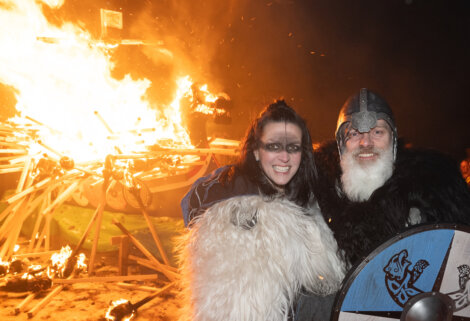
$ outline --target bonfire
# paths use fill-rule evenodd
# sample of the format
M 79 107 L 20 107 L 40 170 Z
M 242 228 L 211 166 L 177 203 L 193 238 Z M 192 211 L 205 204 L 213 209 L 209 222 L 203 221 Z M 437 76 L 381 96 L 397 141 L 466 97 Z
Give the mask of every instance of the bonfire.
M 233 142 L 217 140 L 200 145 L 195 143 L 196 130 L 192 134 L 187 127 L 188 119 L 196 115 L 211 117 L 229 116 L 223 104 L 231 99 L 224 93 L 212 94 L 207 84 L 196 83 L 186 74 L 174 80 L 175 90 L 171 104 L 146 101 L 146 93 L 151 83 L 146 79 L 133 79 L 129 74 L 118 80 L 112 76 L 114 49 L 133 42 L 124 40 L 108 42 L 104 39 L 96 39 L 84 29 L 66 20 L 58 26 L 50 23 L 42 11 L 45 5 L 53 12 L 62 2 L 25 0 L 17 1 L 5 0 L 0 8 L 0 21 L 9 28 L 1 28 L 0 41 L 10 45 L 2 47 L 0 58 L 3 67 L 0 71 L 0 82 L 14 89 L 16 101 L 15 115 L 0 123 L 0 174 L 17 173 L 18 181 L 14 189 L 3 200 L 7 207 L 0 213 L 0 271 L 8 291 L 19 289 L 32 292 L 18 308 L 20 312 L 37 292 L 50 291 L 44 300 L 28 311 L 31 317 L 69 282 L 79 282 L 78 272 L 85 259 L 79 254 L 85 239 L 91 238 L 93 243 L 88 264 L 88 275 L 93 276 L 103 211 L 109 207 L 123 211 L 130 208 L 143 215 L 162 258 L 162 263 L 131 235 L 120 222 L 114 222 L 121 230 L 147 258 L 146 262 L 170 281 L 169 288 L 177 277 L 177 269 L 171 266 L 152 223 L 149 219 L 153 193 L 167 189 L 188 186 L 205 172 L 214 154 L 237 155 L 237 146 Z M 25 252 L 25 257 L 33 257 L 39 253 L 54 250 L 51 241 L 51 222 L 57 210 L 63 203 L 72 202 L 95 207 L 95 212 L 79 242 L 73 249 L 67 248 L 66 259 L 52 260 L 48 267 L 27 270 L 23 275 L 8 273 L 15 265 L 15 250 L 25 221 L 32 219 L 34 223 Z M 120 12 L 101 11 L 102 27 L 105 32 L 113 26 L 108 19 L 118 19 L 118 29 Z M 156 296 L 152 295 L 136 304 L 127 304 L 133 311 Z M 92 187 L 96 203 L 91 202 L 82 190 Z M 168 178 L 179 178 L 163 184 L 149 184 L 156 181 L 168 181 Z M 116 190 L 122 197 L 116 200 Z

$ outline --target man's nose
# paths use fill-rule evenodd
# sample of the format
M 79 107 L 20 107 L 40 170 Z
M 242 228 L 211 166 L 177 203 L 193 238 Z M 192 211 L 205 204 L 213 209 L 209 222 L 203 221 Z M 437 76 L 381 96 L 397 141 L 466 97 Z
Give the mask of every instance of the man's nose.
M 368 147 L 368 146 L 372 145 L 372 142 L 369 131 L 365 133 L 362 133 L 360 142 L 360 146 Z

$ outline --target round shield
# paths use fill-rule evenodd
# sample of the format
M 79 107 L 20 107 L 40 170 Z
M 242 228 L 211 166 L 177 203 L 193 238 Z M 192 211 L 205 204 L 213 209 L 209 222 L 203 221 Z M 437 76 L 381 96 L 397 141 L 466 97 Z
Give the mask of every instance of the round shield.
M 126 209 L 127 203 L 125 198 L 123 194 L 123 187 L 121 183 L 117 181 L 113 180 L 111 180 L 111 181 L 106 192 L 106 204 L 114 210 L 118 211 L 122 211 Z
M 418 226 L 401 233 L 382 244 L 349 272 L 336 299 L 332 315 L 332 321 L 381 321 L 396 320 L 407 321 L 470 320 L 470 227 L 444 224 Z
M 140 189 L 132 190 L 126 186 L 122 184 L 122 191 L 125 199 L 128 205 L 134 208 L 138 209 L 144 207 L 148 207 L 151 203 L 152 199 L 152 195 L 147 185 L 139 180 Z

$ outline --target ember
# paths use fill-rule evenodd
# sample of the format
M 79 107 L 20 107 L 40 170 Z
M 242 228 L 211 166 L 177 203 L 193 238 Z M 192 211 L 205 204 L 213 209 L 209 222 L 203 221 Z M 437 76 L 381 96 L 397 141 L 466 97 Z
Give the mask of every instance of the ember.
M 11 274 L 14 274 L 21 273 L 27 270 L 30 263 L 28 259 L 13 259 L 8 265 L 9 267 L 7 272 Z
M 102 39 L 96 39 L 83 28 L 66 21 L 54 25 L 42 14 L 46 9 L 51 17 L 64 1 L 5 0 L 0 7 L 0 21 L 16 31 L 14 41 L 9 41 L 12 33 L 4 28 L 0 32 L 0 39 L 9 43 L 16 56 L 3 49 L 0 53 L 0 62 L 5 68 L 0 69 L 0 83 L 13 88 L 16 100 L 16 114 L 0 125 L 0 174 L 18 173 L 17 187 L 5 196 L 6 207 L 0 214 L 0 274 L 3 278 L 3 290 L 15 292 L 32 292 L 14 311 L 27 311 L 29 317 L 33 316 L 71 281 L 88 268 L 88 273 L 93 275 L 104 207 L 125 212 L 139 213 L 144 216 L 162 258 L 161 263 L 135 237 L 130 239 L 147 258 L 135 261 L 162 273 L 171 282 L 178 277 L 177 269 L 171 266 L 149 217 L 153 202 L 152 194 L 164 190 L 188 186 L 205 173 L 214 154 L 234 155 L 238 153 L 237 146 L 215 148 L 209 145 L 204 131 L 204 144 L 199 146 L 198 130 L 190 130 L 186 119 L 202 115 L 206 117 L 230 117 L 225 107 L 230 99 L 226 93 L 211 94 L 207 84 L 195 83 L 189 75 L 174 79 L 175 91 L 171 102 L 146 101 L 151 83 L 148 79 L 134 79 L 129 73 L 116 80 L 113 76 L 113 55 L 121 45 L 129 45 L 127 41 L 108 43 Z M 66 202 L 97 208 L 77 245 L 72 249 L 68 246 L 53 255 L 48 266 L 34 266 L 26 259 L 15 259 L 17 242 L 26 223 L 31 223 L 26 254 L 49 252 L 53 246 L 51 239 L 51 226 L 58 209 Z M 112 311 L 113 320 L 130 320 L 138 307 L 156 297 L 161 291 L 135 304 L 128 302 Z M 90 259 L 87 267 L 84 254 L 78 253 L 88 237 L 92 239 Z M 28 311 L 27 305 L 43 290 L 48 293 Z M 151 181 L 171 181 L 154 187 Z M 104 282 L 103 278 L 88 278 L 94 282 Z M 180 70 L 179 75 L 189 74 Z M 128 232 L 121 224 L 121 230 Z
M 0 276 L 1 276 L 5 275 L 8 271 L 9 267 L 9 264 L 1 261 L 0 259 Z
M 132 319 L 134 315 L 135 311 L 133 305 L 128 301 L 124 299 L 122 299 L 112 302 L 110 309 L 107 312 L 105 316 L 106 320 L 121 321 L 128 321 Z
M 66 246 L 61 249 L 60 253 L 54 253 L 51 257 L 51 266 L 48 267 L 48 274 L 50 278 L 66 278 L 70 276 L 74 270 L 77 274 L 86 268 L 85 260 L 85 256 L 82 252 L 78 255 L 72 255 L 73 253 L 70 247 Z
M 116 301 L 112 302 L 111 306 L 108 310 L 105 316 L 107 320 L 119 321 L 123 320 L 127 321 L 132 319 L 133 316 L 137 313 L 137 309 L 154 299 L 175 285 L 175 283 L 169 283 L 163 288 L 148 296 L 134 304 L 129 301 L 124 299 L 120 299 Z
M 43 273 L 35 274 L 26 273 L 22 275 L 17 274 L 8 276 L 5 279 L 6 284 L 2 287 L 4 291 L 13 292 L 37 292 L 49 289 L 52 285 L 52 281 L 47 275 Z

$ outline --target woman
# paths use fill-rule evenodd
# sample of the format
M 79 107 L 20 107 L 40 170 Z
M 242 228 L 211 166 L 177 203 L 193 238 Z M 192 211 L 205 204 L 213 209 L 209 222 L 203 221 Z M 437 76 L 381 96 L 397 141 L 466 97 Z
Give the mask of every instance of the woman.
M 245 137 L 239 162 L 235 165 L 220 168 L 209 176 L 199 179 L 182 201 L 182 205 L 185 222 L 190 228 L 183 245 L 182 260 L 182 272 L 186 297 L 188 301 L 185 317 L 189 320 L 271 320 L 287 320 L 293 313 L 295 301 L 301 289 L 321 295 L 333 294 L 338 288 L 344 274 L 344 266 L 336 255 L 337 247 L 331 232 L 323 220 L 312 193 L 312 187 L 316 176 L 311 138 L 304 120 L 281 99 L 266 108 L 253 123 Z

